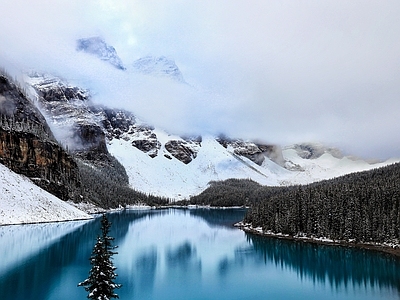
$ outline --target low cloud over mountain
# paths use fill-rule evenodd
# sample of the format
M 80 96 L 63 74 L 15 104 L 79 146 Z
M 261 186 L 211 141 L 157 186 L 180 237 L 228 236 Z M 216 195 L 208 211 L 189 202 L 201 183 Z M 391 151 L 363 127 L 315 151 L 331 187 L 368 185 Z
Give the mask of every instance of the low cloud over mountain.
M 368 157 L 386 158 L 400 155 L 400 146 L 395 137 L 399 131 L 400 95 L 398 57 L 400 46 L 396 33 L 400 31 L 400 5 L 397 1 L 364 2 L 255 2 L 250 5 L 241 1 L 202 1 L 198 3 L 175 1 L 95 1 L 59 1 L 55 4 L 40 0 L 32 2 L 15 0 L 1 6 L 0 23 L 2 28 L 0 58 L 3 67 L 17 75 L 20 70 L 36 70 L 64 77 L 92 91 L 94 102 L 114 105 L 132 110 L 138 115 L 175 132 L 179 129 L 192 133 L 212 133 L 221 132 L 233 136 L 256 138 L 275 144 L 286 144 L 308 141 L 319 141 L 340 147 L 346 152 Z M 188 85 L 183 85 L 163 77 L 152 77 L 128 71 L 135 60 L 150 56 L 155 57 L 165 56 L 174 60 Z M 76 40 L 99 35 L 108 45 L 112 45 L 123 63 L 115 65 L 128 68 L 125 73 L 95 56 L 76 50 Z

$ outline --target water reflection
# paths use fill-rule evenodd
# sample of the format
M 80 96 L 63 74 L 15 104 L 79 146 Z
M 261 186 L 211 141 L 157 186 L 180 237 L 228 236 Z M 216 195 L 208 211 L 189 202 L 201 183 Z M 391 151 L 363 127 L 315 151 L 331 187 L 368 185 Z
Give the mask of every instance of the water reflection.
M 80 255 L 90 255 L 92 245 L 88 243 L 87 237 L 93 235 L 87 230 L 91 226 L 83 226 L 61 237 L 49 245 L 46 243 L 47 239 L 43 240 L 45 246 L 40 247 L 40 251 L 21 262 L 10 270 L 0 279 L 0 289 L 3 299 L 47 299 L 48 292 L 53 286 L 57 284 L 63 268 L 69 265 L 76 260 L 81 260 Z M 13 245 L 20 245 L 21 251 L 25 247 L 29 247 L 30 238 L 27 245 L 23 243 L 26 241 L 15 240 Z M 71 249 L 79 249 L 79 251 L 71 251 Z M 54 229 L 60 229 L 55 227 Z
M 2 256 L 0 271 L 4 270 L 0 280 L 0 287 L 1 299 L 23 300 L 32 299 L 84 299 L 86 294 L 85 289 L 75 289 L 77 283 L 86 278 L 90 267 L 89 260 L 93 245 L 100 228 L 100 219 L 90 221 L 8 226 L 0 227 L 0 252 Z M 120 214 L 112 214 L 112 219 L 118 225 L 112 228 L 114 236 L 125 236 L 130 222 L 146 217 L 150 212 L 134 212 L 129 214 L 129 218 L 124 217 Z M 65 272 L 71 268 L 78 275 L 69 284 L 59 284 L 65 281 Z M 53 295 L 49 294 L 53 289 L 57 292 Z
M 17 225 L 7 226 L 0 226 L 0 245 L 2 252 L 2 258 L 0 261 L 0 277 L 9 270 L 27 260 L 31 257 L 40 252 L 40 250 L 50 246 L 63 236 L 76 230 L 91 221 L 76 221 L 74 222 L 67 222 L 43 224 Z M 22 242 L 25 246 L 21 247 Z
M 174 268 L 179 267 L 182 269 L 187 269 L 187 267 L 194 258 L 196 251 L 187 240 L 186 242 L 174 249 L 168 249 L 166 252 L 167 263 L 168 267 Z
M 193 216 L 199 217 L 205 221 L 212 226 L 223 226 L 228 228 L 232 228 L 232 225 L 242 220 L 245 213 L 247 209 L 238 209 L 240 208 L 232 209 L 218 209 L 210 208 L 212 209 L 204 208 L 200 208 L 198 209 L 190 209 L 190 215 Z
M 124 211 L 108 215 L 112 225 L 110 234 L 115 238 L 115 244 L 119 246 L 113 260 L 118 272 L 117 282 L 124 285 L 118 292 L 121 299 L 149 300 L 186 299 L 303 299 L 400 299 L 400 261 L 392 257 L 364 250 L 325 246 L 267 238 L 245 233 L 229 226 L 242 218 L 245 210 L 192 210 L 168 209 L 155 211 Z M 8 234 L 6 239 L 1 239 L 0 251 L 6 259 L 15 256 L 23 258 L 3 262 L 3 274 L 0 278 L 0 289 L 1 299 L 26 300 L 32 299 L 51 300 L 86 299 L 86 293 L 83 288 L 76 287 L 77 283 L 87 277 L 90 267 L 89 258 L 100 227 L 99 219 L 74 227 L 70 224 L 53 224 L 31 236 L 35 229 L 29 226 L 19 226 L 14 235 Z M 37 244 L 34 251 L 25 251 L 33 242 Z M 11 256 L 9 248 L 15 252 Z
M 252 262 L 259 265 L 272 265 L 283 270 L 293 270 L 301 281 L 312 281 L 313 284 L 328 285 L 332 288 L 337 290 L 350 287 L 354 289 L 372 287 L 395 289 L 400 293 L 400 263 L 399 259 L 385 254 L 372 252 L 368 250 L 334 246 L 319 245 L 301 242 L 296 242 L 279 239 L 261 237 L 253 234 L 246 234 L 246 237 L 250 244 L 248 247 L 238 248 L 235 253 L 235 258 L 230 261 L 223 259 L 220 263 L 220 275 L 223 276 L 229 268 L 242 266 L 246 263 Z
M 151 291 L 154 285 L 156 274 L 157 260 L 158 262 L 157 250 L 155 247 L 151 247 L 151 249 L 149 249 L 138 256 L 135 262 L 135 273 L 138 278 L 137 279 L 138 283 L 144 291 Z M 131 286 L 133 282 L 131 280 L 130 284 Z

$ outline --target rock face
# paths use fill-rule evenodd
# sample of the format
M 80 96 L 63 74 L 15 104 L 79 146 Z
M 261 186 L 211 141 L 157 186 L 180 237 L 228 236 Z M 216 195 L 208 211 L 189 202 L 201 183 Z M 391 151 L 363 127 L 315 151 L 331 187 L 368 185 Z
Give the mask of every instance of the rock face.
M 105 141 L 105 135 L 103 130 L 99 125 L 95 126 L 92 124 L 87 124 L 83 123 L 78 125 L 76 129 L 75 134 L 83 143 L 84 151 L 96 152 L 102 154 L 106 154 L 108 153 Z
M 15 172 L 29 177 L 33 180 L 41 187 L 53 194 L 64 200 L 70 199 L 75 200 L 79 197 L 80 182 L 78 169 L 74 161 L 56 142 L 44 118 L 36 108 L 26 97 L 22 91 L 6 76 L 0 75 L 0 94 L 2 102 L 6 104 L 1 110 L 0 119 L 0 162 Z
M 261 165 L 263 162 L 265 158 L 263 154 L 263 152 L 255 143 L 251 142 L 247 142 L 240 140 L 234 140 L 228 139 L 224 137 L 221 137 L 216 140 L 222 145 L 222 146 L 228 149 L 230 147 L 233 151 L 233 153 L 239 156 L 243 156 L 249 159 L 259 165 Z
M 100 154 L 108 154 L 105 139 L 105 133 L 100 123 L 106 118 L 102 109 L 92 107 L 89 92 L 78 87 L 72 86 L 58 78 L 44 75 L 34 74 L 31 78 L 31 84 L 37 92 L 39 105 L 44 112 L 51 125 L 56 138 L 62 145 L 70 151 L 77 152 L 87 151 L 96 152 Z
M 239 156 L 243 156 L 249 159 L 255 163 L 261 166 L 265 159 L 267 158 L 281 166 L 285 168 L 285 160 L 282 153 L 282 150 L 279 146 L 273 145 L 260 144 L 252 142 L 240 140 L 235 140 L 229 139 L 225 137 L 221 137 L 217 139 L 220 144 L 226 148 L 230 147 L 233 151 L 233 153 Z
M 264 162 L 265 158 L 265 157 L 259 147 L 255 144 L 251 142 L 246 142 L 238 140 L 231 143 L 229 144 L 234 148 L 234 152 L 236 155 L 243 156 L 249 159 L 259 165 L 260 165 Z
M 6 131 L 0 128 L 0 162 L 15 172 L 21 174 L 25 175 L 33 180 L 37 185 L 63 200 L 79 200 L 80 178 L 76 163 L 59 145 L 53 142 L 42 140 L 36 136 L 30 133 Z
M 131 145 L 137 148 L 143 152 L 148 154 L 149 156 L 153 158 L 157 156 L 159 151 L 161 147 L 161 143 L 157 140 L 157 137 L 155 133 L 150 133 L 147 138 L 133 140 Z
M 186 164 L 188 164 L 194 159 L 197 157 L 198 150 L 197 148 L 201 145 L 201 141 L 195 141 L 175 140 L 170 140 L 172 141 L 168 141 L 165 145 L 166 150 L 174 157 L 182 162 Z
M 109 63 L 118 69 L 123 70 L 127 69 L 123 65 L 122 61 L 117 54 L 115 48 L 107 44 L 102 38 L 98 37 L 92 37 L 88 38 L 77 39 L 77 51 L 83 51 L 89 54 L 96 56 L 102 60 Z
M 131 113 L 123 110 L 119 110 L 107 108 L 104 108 L 105 119 L 103 121 L 103 125 L 106 131 L 106 135 L 108 139 L 117 138 L 117 139 L 121 138 L 122 134 L 127 133 L 130 129 L 136 122 L 135 116 Z
M 103 122 L 107 137 L 110 141 L 114 138 L 119 139 L 123 139 L 131 142 L 132 146 L 147 154 L 152 158 L 156 157 L 161 147 L 161 144 L 158 140 L 153 127 L 143 124 L 138 124 L 133 114 L 125 111 L 110 109 L 105 109 L 106 118 Z

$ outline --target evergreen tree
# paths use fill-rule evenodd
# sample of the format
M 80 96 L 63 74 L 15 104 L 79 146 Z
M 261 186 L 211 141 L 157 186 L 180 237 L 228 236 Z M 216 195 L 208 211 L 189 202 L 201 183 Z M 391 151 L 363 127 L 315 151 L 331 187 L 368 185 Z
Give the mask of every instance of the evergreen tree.
M 93 249 L 90 259 L 92 267 L 89 273 L 89 277 L 84 281 L 79 283 L 78 286 L 84 286 L 86 291 L 89 292 L 87 299 L 108 300 L 112 298 L 119 298 L 117 294 L 113 291 L 121 287 L 121 285 L 114 282 L 117 276 L 115 272 L 116 268 L 112 262 L 112 256 L 118 253 L 111 251 L 117 247 L 112 246 L 113 237 L 109 236 L 109 232 L 111 225 L 104 213 L 101 222 L 101 236 L 97 236 L 97 241 Z

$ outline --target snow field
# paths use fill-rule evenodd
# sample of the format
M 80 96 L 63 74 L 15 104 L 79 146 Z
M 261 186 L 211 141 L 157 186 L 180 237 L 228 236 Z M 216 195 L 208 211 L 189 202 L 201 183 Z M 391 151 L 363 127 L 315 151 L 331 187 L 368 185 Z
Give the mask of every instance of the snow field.
M 54 196 L 37 186 L 26 177 L 13 172 L 0 163 L 0 225 L 22 224 L 44 222 L 51 222 L 73 220 L 92 219 L 90 215 L 76 208 Z

